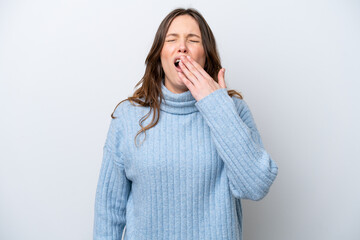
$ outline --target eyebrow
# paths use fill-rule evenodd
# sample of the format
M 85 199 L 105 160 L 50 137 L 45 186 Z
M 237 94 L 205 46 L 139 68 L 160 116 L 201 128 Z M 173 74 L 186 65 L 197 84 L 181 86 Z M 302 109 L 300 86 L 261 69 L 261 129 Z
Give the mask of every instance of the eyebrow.
M 193 33 L 191 33 L 186 36 L 188 37 L 195 37 L 199 38 L 201 37 Z M 176 33 L 171 33 L 166 36 L 166 37 L 173 36 L 177 37 L 180 35 Z

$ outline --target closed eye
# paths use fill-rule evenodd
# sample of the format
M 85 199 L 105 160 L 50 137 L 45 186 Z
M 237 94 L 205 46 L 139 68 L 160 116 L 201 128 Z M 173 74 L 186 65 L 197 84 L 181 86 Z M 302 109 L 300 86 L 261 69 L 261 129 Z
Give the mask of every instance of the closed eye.
M 176 40 L 174 40 L 168 40 L 165 42 L 172 42 Z M 197 42 L 198 43 L 200 41 L 196 41 L 190 40 L 190 42 Z

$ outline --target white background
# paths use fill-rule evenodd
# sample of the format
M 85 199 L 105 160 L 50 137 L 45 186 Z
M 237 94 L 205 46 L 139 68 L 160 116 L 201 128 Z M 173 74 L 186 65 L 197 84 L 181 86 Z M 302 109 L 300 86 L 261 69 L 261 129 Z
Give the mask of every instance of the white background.
M 216 38 L 223 66 L 227 69 L 225 79 L 229 89 L 236 89 L 242 93 L 252 112 L 266 148 L 279 167 L 279 173 L 267 196 L 260 201 L 243 200 L 244 228 L 244 240 L 360 239 L 360 155 L 359 132 L 360 28 L 360 2 L 355 0 L 331 1 L 320 0 L 290 1 L 172 1 L 82 1 L 78 0 L 44 1 L 0 0 L 0 94 L 1 98 L 0 205 L 0 239 L 73 240 L 92 239 L 93 213 L 96 186 L 102 158 L 102 149 L 113 111 L 118 102 L 131 95 L 144 73 L 144 62 L 160 22 L 175 7 L 194 7 L 205 17 Z

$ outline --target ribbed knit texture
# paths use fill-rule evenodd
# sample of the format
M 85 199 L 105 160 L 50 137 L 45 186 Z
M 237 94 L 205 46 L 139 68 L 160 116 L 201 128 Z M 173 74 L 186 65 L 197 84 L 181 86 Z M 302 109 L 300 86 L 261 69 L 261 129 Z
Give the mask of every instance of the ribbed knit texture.
M 103 151 L 103 158 L 96 192 L 94 222 L 94 240 L 121 240 L 125 227 L 124 240 L 235 240 L 242 240 L 242 216 L 241 199 L 260 200 L 267 194 L 278 173 L 278 167 L 264 147 L 252 115 L 245 101 L 236 97 L 230 97 L 224 88 L 215 91 L 198 101 L 188 91 L 178 94 L 173 93 L 162 84 L 162 89 L 165 99 L 161 104 L 160 118 L 157 125 L 146 131 L 146 138 L 144 142 L 144 132 L 137 137 L 137 142 L 143 144 L 136 147 L 133 139 L 140 128 L 139 121 L 150 109 L 146 107 L 136 107 L 125 101 L 118 106 L 114 114 L 117 118 L 111 120 Z M 151 122 L 153 113 L 143 124 L 144 127 Z

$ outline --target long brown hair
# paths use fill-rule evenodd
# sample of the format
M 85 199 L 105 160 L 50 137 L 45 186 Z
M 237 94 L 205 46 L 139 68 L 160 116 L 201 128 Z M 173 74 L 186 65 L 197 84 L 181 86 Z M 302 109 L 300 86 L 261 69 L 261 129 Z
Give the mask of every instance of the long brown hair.
M 136 135 L 134 140 L 136 146 L 136 137 L 144 131 L 146 139 L 146 131 L 157 124 L 160 114 L 160 107 L 163 97 L 161 90 L 161 82 L 165 75 L 164 71 L 162 68 L 160 56 L 165 39 L 166 33 L 174 18 L 183 15 L 189 15 L 195 19 L 199 25 L 202 38 L 202 42 L 206 57 L 204 69 L 218 84 L 218 73 L 221 68 L 220 58 L 217 49 L 215 38 L 211 30 L 206 21 L 200 13 L 193 8 L 183 9 L 185 8 L 177 8 L 170 12 L 163 20 L 158 28 L 151 48 L 146 58 L 145 62 L 146 68 L 145 73 L 141 80 L 135 85 L 135 88 L 141 85 L 134 93 L 133 96 L 127 98 L 118 103 L 111 115 L 112 119 L 117 118 L 113 115 L 118 105 L 124 101 L 129 100 L 132 105 L 137 106 L 150 107 L 149 112 L 139 120 L 139 125 L 141 128 Z M 142 123 L 149 117 L 152 110 L 154 112 L 152 120 L 147 126 L 143 127 Z M 241 99 L 243 99 L 242 95 L 238 92 L 234 90 L 228 90 L 228 93 L 231 97 L 236 95 Z M 138 103 L 140 105 L 134 105 L 134 102 Z

